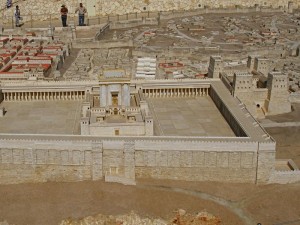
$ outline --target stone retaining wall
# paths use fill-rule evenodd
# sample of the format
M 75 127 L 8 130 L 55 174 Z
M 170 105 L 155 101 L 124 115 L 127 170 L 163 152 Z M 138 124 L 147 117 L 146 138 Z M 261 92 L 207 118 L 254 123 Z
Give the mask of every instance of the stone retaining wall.
M 257 173 L 263 173 L 267 171 L 257 171 L 257 155 L 259 144 L 246 138 L 225 138 L 221 141 L 204 138 L 194 138 L 132 137 L 105 138 L 84 136 L 67 136 L 9 135 L 9 138 L 0 138 L 0 183 L 4 184 L 11 183 L 56 181 L 102 180 L 107 174 L 107 178 L 118 178 L 128 180 L 149 177 L 157 179 L 169 179 L 203 181 L 215 181 L 256 183 Z M 266 183 L 269 179 L 265 176 L 260 183 Z M 272 165 L 267 167 L 271 169 Z
M 271 174 L 270 178 L 269 183 L 275 183 L 284 184 L 291 183 L 300 182 L 300 170 L 297 170 L 293 171 L 275 171 Z
M 107 0 L 95 0 L 95 8 L 96 16 L 113 15 L 121 15 L 135 13 L 166 11 L 179 10 L 189 10 L 209 8 L 216 8 L 223 9 L 221 8 L 235 9 L 237 6 L 241 12 L 243 7 L 253 7 L 257 4 L 263 7 L 277 8 L 282 7 L 283 9 L 287 9 L 289 0 L 273 0 L 269 1 L 261 0 L 250 1 L 244 0 L 225 0 L 221 1 L 213 0 L 201 0 L 197 1 L 193 0 L 117 0 L 113 1 Z M 32 19 L 42 21 L 50 18 L 50 13 L 52 18 L 59 18 L 61 5 L 64 4 L 68 7 L 70 15 L 75 13 L 75 10 L 78 5 L 78 0 L 71 0 L 67 1 L 61 0 L 52 1 L 38 0 L 18 0 L 20 1 L 13 1 L 20 6 L 21 14 L 24 17 L 28 17 L 25 21 L 29 20 L 29 15 L 34 15 Z M 13 16 L 14 4 L 13 7 L 3 11 L 4 18 Z M 295 8 L 300 6 L 300 0 L 293 0 Z M 6 4 L 6 0 L 0 0 L 1 8 L 4 8 Z M 89 0 L 83 0 L 81 1 L 86 7 Z

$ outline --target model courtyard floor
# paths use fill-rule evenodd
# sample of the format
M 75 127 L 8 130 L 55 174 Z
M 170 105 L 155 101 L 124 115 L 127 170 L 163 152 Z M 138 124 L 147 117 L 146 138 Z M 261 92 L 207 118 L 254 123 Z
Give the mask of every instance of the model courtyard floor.
M 6 112 L 5 116 L 0 118 L 0 133 L 32 134 L 80 134 L 80 121 L 81 105 L 81 101 L 49 101 L 47 102 L 4 102 L 2 107 L 5 107 Z
M 235 135 L 228 124 L 215 105 L 210 97 L 199 97 L 197 98 L 148 98 L 150 109 L 154 118 L 154 129 L 155 135 L 176 136 L 215 136 L 234 137 Z
M 148 99 L 150 105 L 150 109 L 154 115 L 155 131 L 155 135 L 178 136 L 222 136 L 226 137 L 231 136 L 235 136 L 230 127 L 209 97 L 200 97 L 198 98 L 170 98 Z M 6 102 L 2 105 L 5 107 L 6 113 L 4 117 L 0 118 L 0 133 L 35 134 L 80 134 L 80 123 L 81 101 L 50 101 L 46 102 Z

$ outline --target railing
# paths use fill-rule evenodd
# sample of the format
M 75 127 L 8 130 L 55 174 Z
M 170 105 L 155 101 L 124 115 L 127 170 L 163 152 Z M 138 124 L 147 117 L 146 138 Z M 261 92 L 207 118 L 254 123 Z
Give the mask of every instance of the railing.
M 126 20 L 146 18 L 158 18 L 158 20 L 166 20 L 173 19 L 179 17 L 200 15 L 204 14 L 217 13 L 238 13 L 261 12 L 280 12 L 284 11 L 284 8 L 268 8 L 264 7 L 258 8 L 248 7 L 250 8 L 202 8 L 191 10 L 181 10 L 163 11 L 155 12 L 145 11 L 138 13 L 129 13 L 121 15 L 108 15 L 90 16 L 86 13 L 85 20 L 86 25 L 96 25 L 105 23 L 110 22 L 122 21 Z M 39 28 L 51 26 L 58 27 L 62 26 L 59 12 L 54 14 L 41 14 L 39 15 L 35 14 L 25 15 L 21 14 L 23 25 L 23 27 L 30 28 Z M 13 12 L 11 16 L 3 15 L 0 23 L 6 28 L 15 28 L 15 20 Z M 69 13 L 67 23 L 78 24 L 78 14 L 73 13 Z M 3 12 L 6 8 L 2 8 L 1 11 Z M 18 1 L 14 2 L 17 3 Z
M 22 20 L 20 20 L 21 26 L 27 28 L 40 28 L 52 26 L 53 27 L 61 27 L 62 25 L 61 19 L 59 13 L 55 14 L 45 14 L 39 15 L 35 14 L 25 15 L 21 14 Z M 134 19 L 151 18 L 157 18 L 159 13 L 157 12 L 152 12 L 146 11 L 148 12 L 136 13 L 129 13 L 122 15 L 117 15 L 95 16 L 89 16 L 87 13 L 85 16 L 85 25 L 94 25 L 103 24 L 109 22 L 114 22 Z M 8 16 L 3 15 L 1 22 L 4 28 L 15 28 L 15 19 L 14 15 Z M 77 13 L 68 13 L 67 24 L 71 24 L 78 25 L 79 21 Z

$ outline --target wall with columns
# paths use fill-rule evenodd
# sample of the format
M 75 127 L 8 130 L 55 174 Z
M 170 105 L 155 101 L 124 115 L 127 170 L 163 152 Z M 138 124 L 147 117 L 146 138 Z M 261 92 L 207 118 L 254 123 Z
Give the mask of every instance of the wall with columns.
M 75 91 L 59 90 L 52 91 L 48 90 L 44 90 L 36 91 L 32 90 L 16 91 L 5 91 L 4 89 L 3 93 L 3 97 L 5 101 L 30 101 L 59 100 L 83 100 L 85 97 L 85 93 L 84 91 L 80 91 L 74 90 Z
M 151 87 L 153 88 L 147 87 L 143 88 L 143 94 L 147 97 L 191 97 L 204 96 L 208 96 L 209 92 L 209 86 L 205 85 L 201 85 L 201 87 L 183 87 L 180 84 L 176 87 L 156 87 Z
M 40 100 L 38 101 L 51 100 L 80 100 L 84 99 L 87 92 L 91 91 L 91 86 L 97 85 L 97 81 L 16 81 L 1 81 L 1 88 L 3 95 L 4 101 L 33 101 Z

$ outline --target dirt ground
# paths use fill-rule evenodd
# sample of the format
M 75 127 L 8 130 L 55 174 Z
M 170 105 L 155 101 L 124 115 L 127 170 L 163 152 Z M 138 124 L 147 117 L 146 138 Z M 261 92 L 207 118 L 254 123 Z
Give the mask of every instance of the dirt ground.
M 133 210 L 142 216 L 147 216 L 154 218 L 170 219 L 174 215 L 174 211 L 181 208 L 193 213 L 205 210 L 221 218 L 223 225 L 257 224 L 259 221 L 263 225 L 273 225 L 289 221 L 299 221 L 288 224 L 295 225 L 300 223 L 300 183 L 287 185 L 270 185 L 258 186 L 251 184 L 226 184 L 211 182 L 190 182 L 147 180 L 139 180 L 137 186 L 126 186 L 100 181 L 94 182 L 90 181 L 71 183 L 44 183 L 34 184 L 0 185 L 0 221 L 7 220 L 10 224 L 21 225 L 56 225 L 64 218 L 80 218 L 101 213 L 114 215 L 127 213 Z M 211 197 L 206 198 L 200 196 L 202 193 Z M 240 214 L 235 212 L 241 210 Z M 219 205 L 214 199 L 220 202 Z
M 300 169 L 300 128 L 298 125 L 293 127 L 278 127 L 266 128 L 266 130 L 276 141 L 276 159 L 292 159 Z M 300 122 L 300 104 L 293 104 L 292 107 L 293 110 L 290 113 L 267 117 L 267 119 L 280 123 L 283 122 Z
M 276 159 L 292 159 L 300 169 L 300 127 L 298 126 L 296 127 L 280 127 L 266 128 L 267 132 L 276 140 Z
M 283 114 L 272 116 L 267 116 L 266 118 L 276 122 L 299 122 L 300 120 L 300 103 L 294 103 L 296 104 L 292 104 L 292 111 L 289 113 Z

